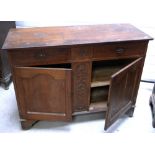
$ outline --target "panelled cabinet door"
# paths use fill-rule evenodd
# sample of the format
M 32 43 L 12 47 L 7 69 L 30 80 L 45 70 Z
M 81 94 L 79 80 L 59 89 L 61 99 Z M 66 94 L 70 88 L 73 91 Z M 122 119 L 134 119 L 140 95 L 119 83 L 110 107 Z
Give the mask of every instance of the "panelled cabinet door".
M 62 120 L 64 121 L 71 120 L 71 69 L 67 69 L 47 68 L 24 67 L 23 67 L 17 67 L 14 69 L 15 79 L 15 87 L 16 87 L 18 103 L 20 112 L 21 118 L 27 119 L 42 120 Z
M 108 101 L 108 106 L 105 123 L 105 130 L 109 127 L 123 114 L 129 110 L 132 106 L 132 101 L 136 84 L 139 70 L 140 66 L 141 66 L 142 58 L 137 59 L 131 63 L 127 66 L 122 69 L 118 72 L 113 75 L 112 74 L 110 87 Z

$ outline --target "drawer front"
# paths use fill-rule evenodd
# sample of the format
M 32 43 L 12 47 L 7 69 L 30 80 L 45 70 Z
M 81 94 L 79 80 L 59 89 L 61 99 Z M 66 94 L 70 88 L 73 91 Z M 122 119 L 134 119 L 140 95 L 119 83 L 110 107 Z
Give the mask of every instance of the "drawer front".
M 28 65 L 26 66 L 34 65 L 49 64 L 65 62 L 69 61 L 70 55 L 70 50 L 66 48 L 46 48 L 44 49 L 24 49 L 10 52 L 11 60 L 13 64 L 18 65 Z
M 104 60 L 102 59 L 113 58 L 117 58 L 130 57 L 143 56 L 145 53 L 147 45 L 145 42 L 125 42 L 123 43 L 115 43 L 107 44 L 103 45 L 95 46 L 93 52 L 93 59 L 100 59 Z
M 93 48 L 90 46 L 86 46 L 84 47 L 75 47 L 71 48 L 71 58 L 74 62 L 74 60 L 79 61 L 84 60 L 88 60 L 92 58 L 92 54 Z

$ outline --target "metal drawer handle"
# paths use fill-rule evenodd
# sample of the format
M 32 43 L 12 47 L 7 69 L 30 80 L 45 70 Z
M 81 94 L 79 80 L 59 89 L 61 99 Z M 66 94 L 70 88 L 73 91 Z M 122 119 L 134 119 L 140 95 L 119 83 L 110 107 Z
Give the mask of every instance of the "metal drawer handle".
M 117 48 L 116 51 L 117 54 L 121 54 L 125 52 L 125 49 L 123 48 Z

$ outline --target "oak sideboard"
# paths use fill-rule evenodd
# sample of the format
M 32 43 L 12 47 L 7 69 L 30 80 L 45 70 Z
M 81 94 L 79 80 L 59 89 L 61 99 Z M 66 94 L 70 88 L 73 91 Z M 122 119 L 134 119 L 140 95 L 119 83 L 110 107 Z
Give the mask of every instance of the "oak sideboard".
M 15 29 L 10 30 L 3 46 L 3 49 L 7 49 L 12 71 L 14 85 L 22 129 L 29 129 L 33 124 L 39 120 L 62 121 L 71 121 L 74 115 L 78 115 L 102 112 L 106 113 L 104 130 L 107 129 L 123 115 L 126 114 L 131 117 L 133 115 L 142 72 L 148 44 L 149 40 L 154 39 L 130 24 L 107 24 L 103 25 L 92 25 L 70 26 L 46 27 Z

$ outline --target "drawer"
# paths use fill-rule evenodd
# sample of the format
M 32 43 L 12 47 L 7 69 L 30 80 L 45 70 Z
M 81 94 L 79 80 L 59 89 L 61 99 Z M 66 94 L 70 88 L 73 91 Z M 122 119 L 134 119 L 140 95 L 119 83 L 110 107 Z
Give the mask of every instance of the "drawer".
M 90 46 L 86 46 L 82 47 L 75 47 L 71 48 L 71 58 L 73 61 L 76 60 L 78 61 L 90 59 L 92 58 L 92 54 L 93 48 Z
M 102 59 L 113 58 L 117 58 L 130 57 L 143 56 L 145 52 L 147 46 L 146 42 L 125 42 L 123 43 L 112 43 L 103 45 L 95 46 L 94 45 L 93 55 L 93 59 L 100 59 L 104 60 Z
M 26 66 L 34 65 L 49 64 L 65 62 L 68 62 L 70 58 L 70 50 L 67 48 L 41 48 L 39 49 L 23 49 L 10 52 L 11 60 L 13 64 L 18 65 L 28 65 Z

